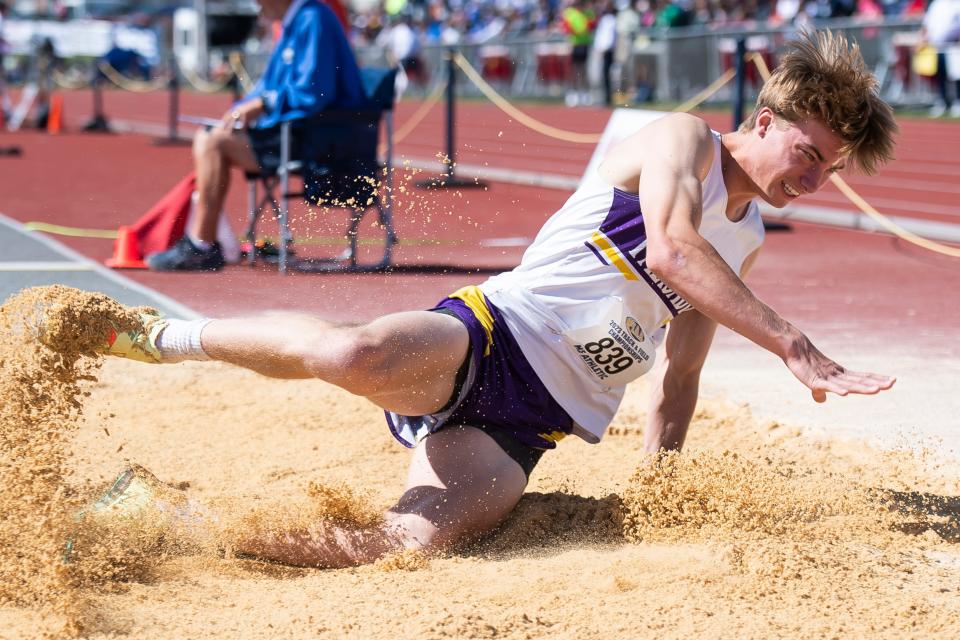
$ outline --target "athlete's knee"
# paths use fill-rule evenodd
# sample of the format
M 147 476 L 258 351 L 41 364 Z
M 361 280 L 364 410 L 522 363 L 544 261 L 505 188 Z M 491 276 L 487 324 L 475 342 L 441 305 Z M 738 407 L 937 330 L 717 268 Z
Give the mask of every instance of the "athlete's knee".
M 452 548 L 465 537 L 454 531 L 441 527 L 426 519 L 415 515 L 388 511 L 385 516 L 384 535 L 392 549 L 396 551 L 417 551 L 425 553 L 438 553 L 446 551 Z
M 368 396 L 382 391 L 394 376 L 396 363 L 400 360 L 395 348 L 391 347 L 390 341 L 383 334 L 364 325 L 356 327 L 340 327 L 314 335 L 313 346 L 307 356 L 307 367 L 317 375 L 356 395 Z

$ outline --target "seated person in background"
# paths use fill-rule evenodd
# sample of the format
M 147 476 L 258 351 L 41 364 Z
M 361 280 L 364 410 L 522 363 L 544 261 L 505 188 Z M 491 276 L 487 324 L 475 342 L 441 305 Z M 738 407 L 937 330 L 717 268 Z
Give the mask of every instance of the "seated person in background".
M 148 256 L 145 260 L 151 269 L 164 271 L 217 270 L 224 266 L 223 254 L 216 240 L 218 219 L 228 190 L 231 167 L 238 167 L 245 171 L 258 171 L 267 156 L 279 154 L 278 125 L 284 121 L 307 117 L 328 109 L 345 109 L 363 106 L 365 100 L 357 63 L 341 26 L 332 10 L 316 0 L 260 0 L 262 18 L 269 20 L 282 19 L 282 31 L 262 77 L 255 87 L 224 115 L 219 126 L 197 132 L 193 146 L 198 198 L 193 220 L 184 237 L 168 250 Z

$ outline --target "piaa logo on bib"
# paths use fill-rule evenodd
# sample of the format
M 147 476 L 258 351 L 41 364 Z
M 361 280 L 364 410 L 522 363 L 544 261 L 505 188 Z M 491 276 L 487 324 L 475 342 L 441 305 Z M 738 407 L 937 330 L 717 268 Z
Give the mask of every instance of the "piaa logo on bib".
M 638 341 L 642 343 L 645 339 L 644 331 L 640 325 L 633 317 L 627 316 L 625 323 L 626 328 L 630 335 Z

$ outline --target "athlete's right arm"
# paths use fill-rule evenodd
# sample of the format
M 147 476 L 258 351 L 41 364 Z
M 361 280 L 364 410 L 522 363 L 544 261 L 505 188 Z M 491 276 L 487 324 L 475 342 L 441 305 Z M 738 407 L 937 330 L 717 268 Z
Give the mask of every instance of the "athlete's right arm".
M 703 314 L 749 339 L 780 357 L 800 381 L 810 388 L 816 401 L 823 403 L 827 390 L 843 396 L 850 392 L 872 394 L 892 386 L 894 379 L 873 374 L 849 372 L 817 350 L 806 336 L 753 295 L 738 276 L 697 230 L 702 212 L 701 178 L 713 160 L 713 135 L 706 123 L 691 116 L 679 114 L 666 117 L 647 128 L 647 148 L 657 150 L 656 161 L 649 156 L 644 163 L 639 181 L 639 194 L 647 235 L 647 267 Z

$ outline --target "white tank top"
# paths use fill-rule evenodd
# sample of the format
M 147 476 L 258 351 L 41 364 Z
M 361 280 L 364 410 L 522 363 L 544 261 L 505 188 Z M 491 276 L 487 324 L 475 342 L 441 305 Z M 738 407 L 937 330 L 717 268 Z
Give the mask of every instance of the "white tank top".
M 650 370 L 669 320 L 693 307 L 646 268 L 646 233 L 638 195 L 611 187 L 595 172 L 544 225 L 517 268 L 491 278 L 479 287 L 488 299 L 499 308 L 512 334 L 547 389 L 576 422 L 574 433 L 589 442 L 598 442 L 617 411 L 627 383 Z M 737 274 L 745 258 L 763 243 L 764 232 L 756 202 L 750 202 L 746 215 L 735 223 L 726 217 L 727 195 L 721 168 L 720 133 L 714 132 L 715 157 L 702 186 L 702 217 L 698 231 Z

